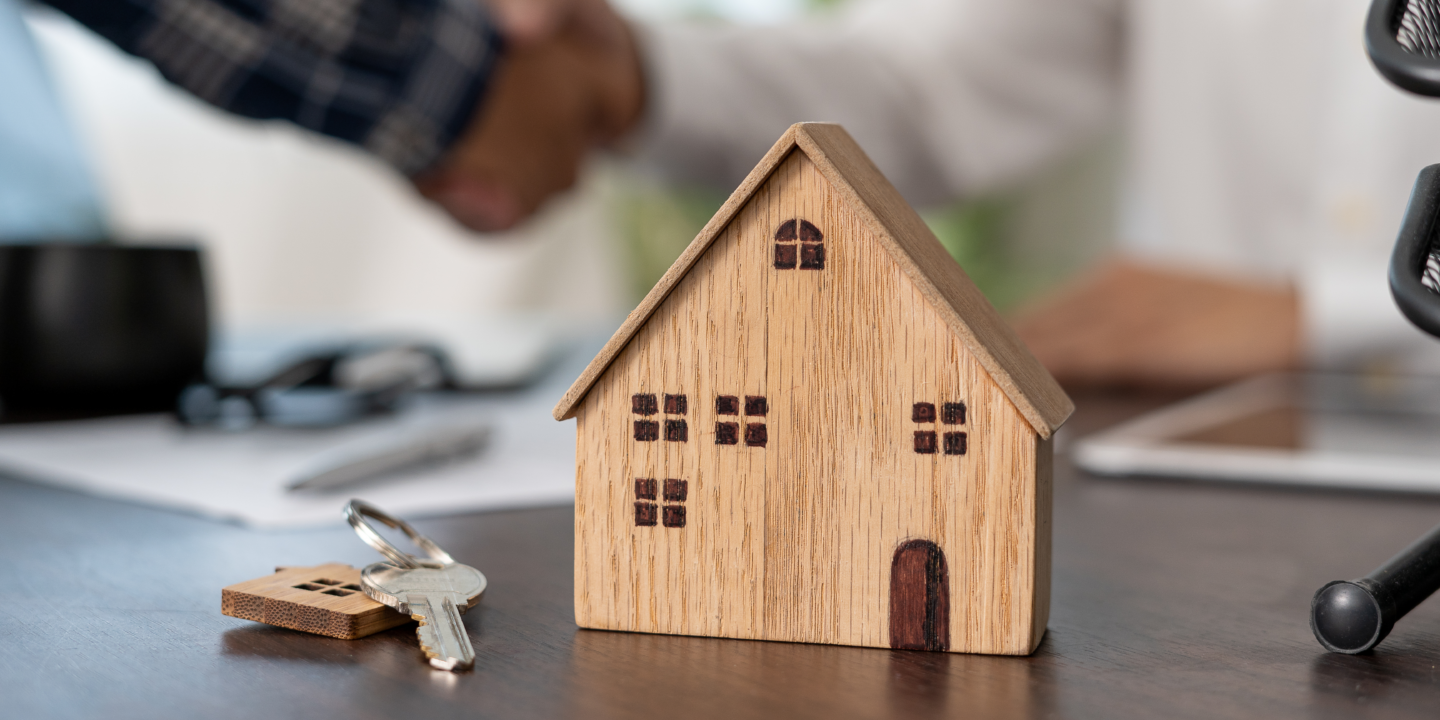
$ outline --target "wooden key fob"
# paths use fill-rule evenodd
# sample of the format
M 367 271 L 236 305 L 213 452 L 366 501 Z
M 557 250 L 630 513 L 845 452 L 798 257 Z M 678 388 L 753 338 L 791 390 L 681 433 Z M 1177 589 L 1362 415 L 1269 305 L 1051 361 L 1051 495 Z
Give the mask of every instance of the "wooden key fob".
M 344 564 L 332 563 L 313 567 L 280 568 L 272 575 L 235 584 L 222 589 L 222 613 L 229 616 L 342 639 L 355 639 L 411 622 L 411 618 L 369 598 L 360 588 L 360 570 Z

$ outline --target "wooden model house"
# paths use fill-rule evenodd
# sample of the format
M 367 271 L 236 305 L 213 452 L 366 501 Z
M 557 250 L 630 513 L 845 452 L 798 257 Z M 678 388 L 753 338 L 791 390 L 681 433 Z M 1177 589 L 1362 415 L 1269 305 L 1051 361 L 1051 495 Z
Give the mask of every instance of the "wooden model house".
M 1029 654 L 1044 636 L 1049 604 L 1052 435 L 1074 406 L 908 205 L 840 126 L 808 123 L 791 126 L 643 301 L 556 406 L 556 419 L 577 418 L 576 619 L 583 628 L 996 654 Z

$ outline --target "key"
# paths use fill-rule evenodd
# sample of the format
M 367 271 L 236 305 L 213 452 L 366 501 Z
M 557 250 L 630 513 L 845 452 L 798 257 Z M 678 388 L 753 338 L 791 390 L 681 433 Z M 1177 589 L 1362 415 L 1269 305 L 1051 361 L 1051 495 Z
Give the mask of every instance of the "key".
M 432 567 L 403 568 L 384 562 L 369 565 L 361 572 L 361 587 L 370 598 L 411 616 L 418 621 L 417 634 L 421 647 L 432 666 L 440 670 L 457 671 L 472 668 L 474 661 L 474 651 L 460 615 L 478 602 L 487 584 L 486 576 L 470 566 L 455 563 Z

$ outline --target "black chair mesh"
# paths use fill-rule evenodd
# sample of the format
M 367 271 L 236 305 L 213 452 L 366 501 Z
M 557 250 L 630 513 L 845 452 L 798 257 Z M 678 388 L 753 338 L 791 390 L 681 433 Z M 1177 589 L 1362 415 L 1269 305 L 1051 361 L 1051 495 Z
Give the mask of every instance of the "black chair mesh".
M 1440 0 L 1409 0 L 1403 4 L 1396 27 L 1396 41 L 1408 51 L 1425 57 L 1440 58 Z
M 1421 278 L 1422 285 L 1436 293 L 1440 293 L 1440 252 L 1437 252 L 1437 247 L 1432 244 Z
M 1440 59 L 1440 0 L 1399 0 L 1392 21 L 1396 42 L 1409 53 L 1429 59 Z M 1425 265 L 1420 273 L 1421 285 L 1440 295 L 1440 233 L 1435 233 L 1432 237 Z

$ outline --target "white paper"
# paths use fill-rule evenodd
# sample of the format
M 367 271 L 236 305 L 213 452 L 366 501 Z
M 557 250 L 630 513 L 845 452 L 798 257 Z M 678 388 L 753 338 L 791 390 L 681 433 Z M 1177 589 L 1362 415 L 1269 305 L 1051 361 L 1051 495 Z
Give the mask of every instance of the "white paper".
M 289 429 L 262 427 L 241 432 L 184 428 L 166 415 L 131 416 L 80 421 L 0 426 L 0 470 L 17 477 L 131 501 L 147 503 L 259 527 L 289 527 L 338 523 L 342 507 L 352 497 L 361 497 L 403 518 L 503 508 L 573 502 L 575 457 L 574 422 L 555 422 L 550 410 L 590 355 L 582 353 L 581 364 L 567 362 L 541 383 L 520 393 L 424 396 L 398 415 L 331 429 Z M 305 472 L 428 427 L 489 422 L 493 430 L 488 446 L 470 459 L 402 475 L 380 483 L 323 494 L 293 494 L 284 487 Z

